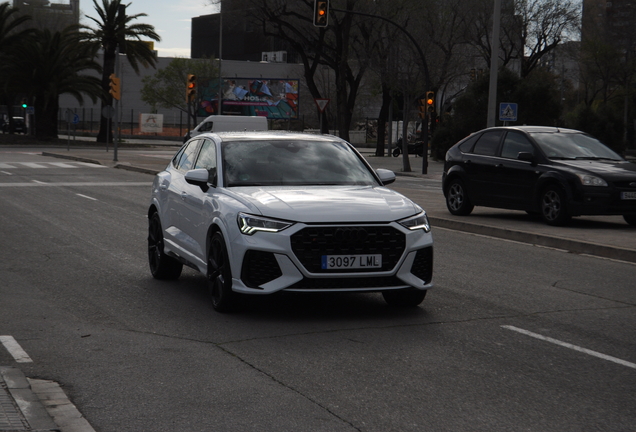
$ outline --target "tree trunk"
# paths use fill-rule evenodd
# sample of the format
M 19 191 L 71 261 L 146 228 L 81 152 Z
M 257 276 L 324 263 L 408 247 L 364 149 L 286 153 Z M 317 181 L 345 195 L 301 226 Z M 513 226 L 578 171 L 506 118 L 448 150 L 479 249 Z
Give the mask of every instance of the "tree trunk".
M 386 124 L 389 118 L 389 111 L 390 105 L 392 102 L 390 86 L 386 83 L 382 83 L 382 105 L 380 110 L 378 119 L 377 140 L 375 156 L 384 156 L 384 152 L 385 148 L 384 144 L 386 136 Z

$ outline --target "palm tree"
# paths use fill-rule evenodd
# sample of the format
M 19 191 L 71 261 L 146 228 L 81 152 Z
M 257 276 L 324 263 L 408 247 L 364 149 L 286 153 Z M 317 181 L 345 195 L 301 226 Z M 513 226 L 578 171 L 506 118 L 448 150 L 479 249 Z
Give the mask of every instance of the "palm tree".
M 20 50 L 10 57 L 14 72 L 13 81 L 19 88 L 25 89 L 30 100 L 34 101 L 36 137 L 43 140 L 54 139 L 58 137 L 57 122 L 59 94 L 69 93 L 82 103 L 84 95 L 88 95 L 94 102 L 102 96 L 101 80 L 94 76 L 80 75 L 80 72 L 92 70 L 99 73 L 102 67 L 94 61 L 95 55 L 94 47 L 81 41 L 76 27 L 72 26 L 61 32 L 52 33 L 48 30 L 40 31 L 26 43 L 22 44 Z
M 92 0 L 99 18 L 87 17 L 96 24 L 96 29 L 86 26 L 80 26 L 85 30 L 82 34 L 84 39 L 98 47 L 103 49 L 103 64 L 101 84 L 105 94 L 102 100 L 102 108 L 112 105 L 113 97 L 108 93 L 110 78 L 115 71 L 116 53 L 119 46 L 121 52 L 125 51 L 127 60 L 135 72 L 139 75 L 139 65 L 156 67 L 156 55 L 148 44 L 140 39 L 144 37 L 157 41 L 161 40 L 160 36 L 156 33 L 152 25 L 144 24 L 129 24 L 134 20 L 148 15 L 144 13 L 129 16 L 125 15 L 125 5 L 119 0 L 102 0 L 102 5 L 97 4 L 97 0 Z M 101 117 L 100 128 L 97 139 L 98 142 L 106 142 L 108 136 L 113 136 L 107 132 L 108 126 L 107 118 Z
M 13 81 L 12 74 L 14 70 L 9 59 L 12 52 L 33 33 L 33 29 L 26 29 L 20 30 L 21 25 L 31 19 L 28 15 L 19 15 L 18 9 L 11 7 L 8 1 L 0 4 L 0 105 L 6 105 L 8 109 L 10 131 L 12 131 L 12 112 L 16 97 L 18 96 L 19 90 L 15 85 Z

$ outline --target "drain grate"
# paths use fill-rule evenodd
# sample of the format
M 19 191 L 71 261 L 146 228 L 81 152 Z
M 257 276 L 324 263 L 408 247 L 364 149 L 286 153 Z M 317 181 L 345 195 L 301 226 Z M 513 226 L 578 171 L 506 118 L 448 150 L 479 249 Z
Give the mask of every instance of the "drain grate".
M 9 432 L 28 431 L 29 429 L 28 425 L 21 412 L 14 402 L 7 390 L 4 383 L 0 381 L 0 432 Z

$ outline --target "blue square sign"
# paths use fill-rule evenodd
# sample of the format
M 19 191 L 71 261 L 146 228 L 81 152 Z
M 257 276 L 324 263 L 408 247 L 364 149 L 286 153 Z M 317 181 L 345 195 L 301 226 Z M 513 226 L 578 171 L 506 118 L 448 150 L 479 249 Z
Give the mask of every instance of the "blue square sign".
M 517 121 L 518 106 L 517 103 L 500 103 L 499 110 L 499 121 Z

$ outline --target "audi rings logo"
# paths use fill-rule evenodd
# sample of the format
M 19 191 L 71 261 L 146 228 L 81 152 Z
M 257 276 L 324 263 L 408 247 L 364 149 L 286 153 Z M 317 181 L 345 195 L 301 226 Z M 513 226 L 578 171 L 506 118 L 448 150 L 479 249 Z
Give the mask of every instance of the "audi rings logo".
M 365 241 L 368 235 L 366 229 L 362 228 L 336 228 L 334 235 L 334 240 L 337 242 L 346 243 L 350 243 L 361 242 Z

